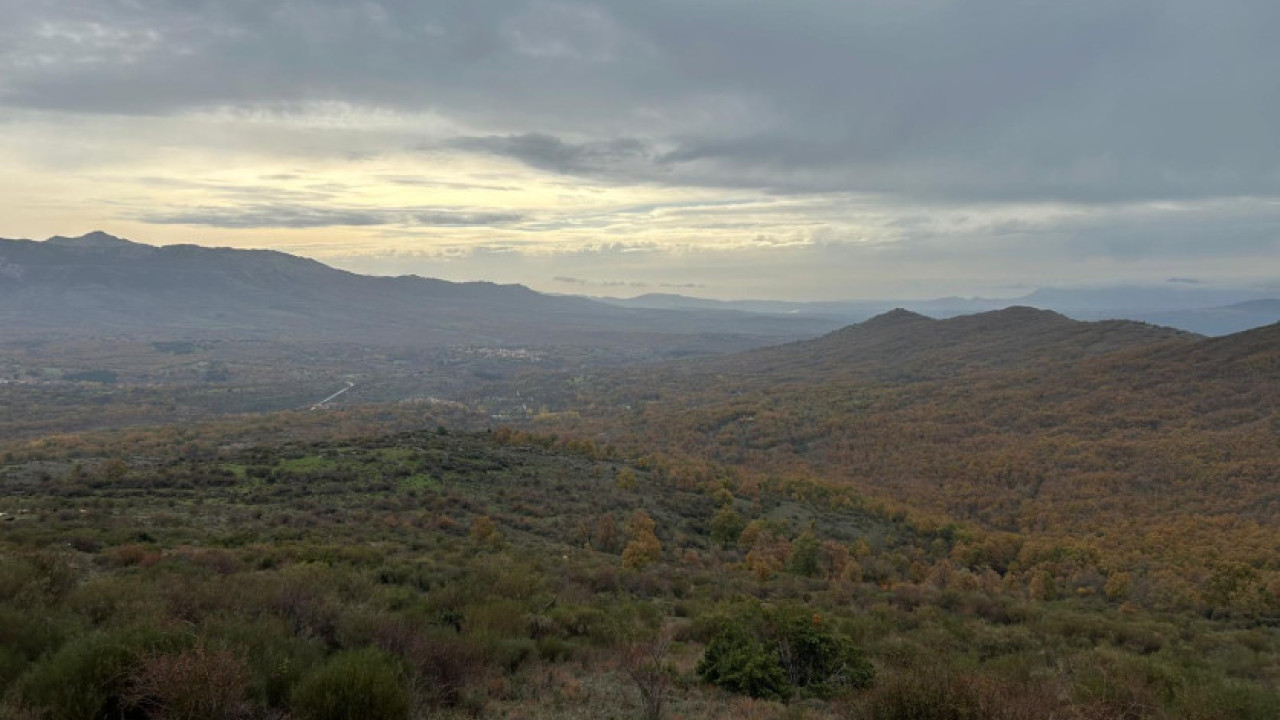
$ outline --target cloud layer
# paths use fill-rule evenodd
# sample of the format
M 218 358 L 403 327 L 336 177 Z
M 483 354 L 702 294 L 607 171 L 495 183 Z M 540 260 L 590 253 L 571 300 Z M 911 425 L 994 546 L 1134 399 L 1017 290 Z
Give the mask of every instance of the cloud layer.
M 0 160 L 23 172 L 0 189 L 21 188 L 23 226 L 46 228 L 54 216 L 54 172 L 109 175 L 77 212 L 87 218 L 226 230 L 343 230 L 350 239 L 336 254 L 388 254 L 426 242 L 440 250 L 498 245 L 566 254 L 608 242 L 649 243 L 677 262 L 681 252 L 838 244 L 867 249 L 894 242 L 920 255 L 920 267 L 952 256 L 1000 265 L 994 247 L 1055 262 L 1081 280 L 1089 257 L 1106 256 L 1123 268 L 1187 258 L 1237 259 L 1254 274 L 1278 274 L 1280 171 L 1280 51 L 1272 36 L 1280 23 L 1280 4 L 1258 0 L 949 0 L 609 2 L 350 0 L 183 2 L 176 0 L 0 0 L 0 124 Z M 173 185 L 150 207 L 138 183 L 143 173 L 176 183 L 220 182 L 206 193 Z M 254 177 L 224 177 L 234 163 L 253 169 Z

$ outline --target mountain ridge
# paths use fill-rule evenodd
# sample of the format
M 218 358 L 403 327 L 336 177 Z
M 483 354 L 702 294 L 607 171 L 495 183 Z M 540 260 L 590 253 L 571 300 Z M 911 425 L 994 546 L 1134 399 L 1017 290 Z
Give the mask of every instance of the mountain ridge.
M 487 344 L 599 344 L 649 342 L 684 342 L 690 338 L 723 338 L 725 349 L 737 349 L 819 334 L 834 327 L 834 323 L 809 319 L 786 320 L 737 312 L 685 312 L 620 308 L 578 297 L 544 295 L 523 286 L 478 282 L 459 283 L 410 275 L 391 277 L 365 276 L 278 251 L 213 248 L 188 244 L 157 246 L 136 243 L 97 231 L 76 238 L 59 236 L 46 241 L 0 240 L 0 319 L 10 331 L 169 334 L 189 332 L 235 332 L 267 337 L 294 337 L 412 345 Z

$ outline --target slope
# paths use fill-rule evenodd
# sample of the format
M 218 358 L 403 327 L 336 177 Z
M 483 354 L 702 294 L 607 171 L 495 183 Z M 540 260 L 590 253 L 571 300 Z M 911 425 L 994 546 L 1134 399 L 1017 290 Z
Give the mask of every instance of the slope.
M 767 478 L 821 476 L 940 524 L 957 521 L 1046 543 L 1069 544 L 1081 553 L 1121 566 L 1143 567 L 1164 594 L 1189 596 L 1197 574 L 1236 563 L 1252 572 L 1280 571 L 1280 497 L 1274 489 L 1280 466 L 1280 324 L 1221 338 L 1201 339 L 1132 323 L 1079 323 L 1054 315 L 1016 309 L 940 322 L 900 311 L 813 341 L 720 358 L 600 375 L 576 382 L 569 402 L 581 415 L 539 420 L 542 427 L 616 442 L 635 452 L 657 446 L 691 462 L 721 462 Z

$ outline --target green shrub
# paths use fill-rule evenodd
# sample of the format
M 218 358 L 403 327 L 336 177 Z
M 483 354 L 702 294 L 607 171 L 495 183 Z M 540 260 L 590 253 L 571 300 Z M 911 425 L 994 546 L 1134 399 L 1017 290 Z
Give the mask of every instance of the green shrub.
M 111 632 L 98 631 L 71 640 L 56 652 L 35 664 L 16 684 L 17 696 L 26 707 L 41 710 L 48 720 L 90 720 L 118 709 L 129 677 L 140 665 L 146 654 L 175 650 L 189 644 L 190 638 L 152 626 L 139 626 Z
M 293 714 L 301 720 L 395 720 L 409 717 L 410 699 L 403 682 L 401 670 L 391 656 L 372 648 L 336 653 L 325 665 L 302 679 L 292 692 L 291 703 Z
M 791 685 L 804 690 L 810 695 L 825 697 L 842 688 L 865 688 L 870 686 L 874 678 L 874 668 L 848 637 L 838 632 L 818 614 L 801 607 L 788 607 L 770 613 L 771 625 L 769 629 L 783 668 Z
M 573 653 L 575 646 L 569 641 L 553 636 L 541 638 L 536 641 L 538 656 L 544 660 L 553 662 L 567 660 Z
M 1177 701 L 1182 717 L 1197 720 L 1262 720 L 1280 717 L 1280 696 L 1251 684 L 1231 679 L 1216 679 L 1211 681 L 1190 683 L 1179 691 Z
M 0 693 L 27 669 L 30 663 L 42 655 L 58 647 L 63 641 L 65 636 L 75 628 L 76 624 L 44 610 L 38 617 L 9 606 L 0 605 Z
M 722 621 L 697 668 L 700 678 L 735 692 L 759 698 L 788 699 L 794 694 L 825 698 L 840 689 L 870 687 L 875 669 L 848 637 L 837 631 L 819 615 L 802 606 L 786 606 L 768 609 L 748 606 L 735 613 L 734 619 Z
M 744 623 L 731 621 L 725 623 L 708 645 L 703 658 L 697 665 L 697 673 L 704 681 L 721 686 L 733 692 L 757 698 L 786 699 L 790 697 L 792 690 L 775 652 L 759 639 Z
M 487 654 L 491 665 L 498 666 L 509 672 L 514 672 L 527 660 L 534 656 L 538 650 L 534 640 L 527 638 L 513 638 L 501 637 L 499 638 L 489 638 L 487 644 Z
M 599 608 L 588 606 L 561 605 L 551 609 L 548 615 L 560 633 L 571 638 L 584 638 L 593 644 L 603 645 L 616 641 L 616 629 L 609 615 Z
M 249 675 L 249 696 L 258 704 L 275 708 L 284 708 L 293 689 L 302 678 L 324 662 L 325 645 L 320 639 L 298 637 L 292 634 L 291 629 L 284 619 L 268 616 L 252 620 L 240 618 L 218 618 L 205 627 L 206 644 L 214 648 L 232 649 L 247 660 Z
M 10 555 L 0 558 L 0 601 L 8 601 L 21 606 L 56 602 L 66 595 L 76 584 L 76 574 L 65 557 L 50 552 L 32 552 L 22 555 Z

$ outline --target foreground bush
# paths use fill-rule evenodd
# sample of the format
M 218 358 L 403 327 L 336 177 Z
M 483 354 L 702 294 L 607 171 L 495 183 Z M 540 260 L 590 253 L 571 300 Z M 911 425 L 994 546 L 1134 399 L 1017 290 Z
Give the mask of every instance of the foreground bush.
M 159 720 L 233 720 L 248 715 L 247 689 L 247 669 L 242 661 L 229 651 L 210 651 L 204 648 L 195 648 L 184 652 L 155 655 L 145 658 L 134 675 L 125 694 L 125 706 L 145 711 L 148 718 Z
M 1064 717 L 1069 709 L 1063 706 L 1061 689 L 1041 680 L 1025 679 L 1019 682 L 1010 682 L 982 674 L 959 672 L 942 665 L 927 664 L 911 671 L 893 675 L 867 693 L 855 699 L 842 708 L 842 716 L 854 720 L 1042 720 L 1046 718 Z M 1126 715 L 1086 715 L 1086 717 L 1102 719 L 1131 717 Z
M 100 631 L 84 635 L 71 641 L 33 666 L 17 683 L 16 696 L 24 706 L 38 711 L 49 720 L 80 720 L 121 714 L 130 677 L 140 668 L 149 654 L 175 650 L 190 642 L 187 637 L 154 627 L 132 628 L 110 632 Z
M 295 716 L 301 720 L 397 720 L 409 717 L 410 699 L 403 683 L 401 672 L 394 659 L 382 652 L 370 649 L 337 653 L 319 669 L 301 680 L 292 693 L 291 704 Z
M 747 606 L 721 622 L 697 668 L 700 678 L 737 693 L 763 698 L 787 700 L 794 695 L 826 697 L 841 690 L 869 687 L 874 679 L 874 668 L 846 636 L 835 629 L 819 615 L 802 606 L 767 608 Z

